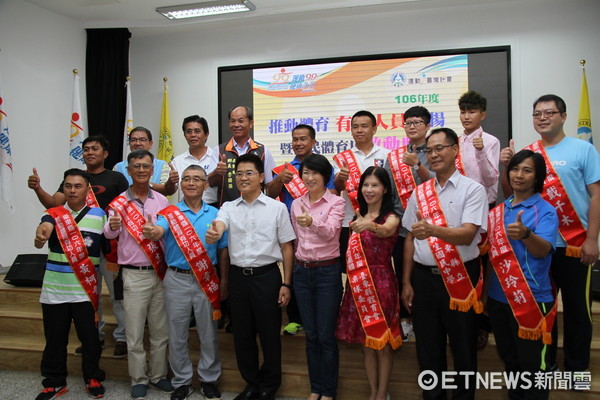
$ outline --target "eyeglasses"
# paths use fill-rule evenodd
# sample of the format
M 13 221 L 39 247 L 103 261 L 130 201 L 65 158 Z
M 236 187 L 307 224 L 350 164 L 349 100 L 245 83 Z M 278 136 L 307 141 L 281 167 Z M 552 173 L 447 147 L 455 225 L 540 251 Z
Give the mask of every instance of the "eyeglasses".
M 202 129 L 187 129 L 183 132 L 187 135 L 190 135 L 194 133 L 196 134 L 200 134 L 202 133 Z
M 561 111 L 555 110 L 546 110 L 542 111 L 535 111 L 532 115 L 534 119 L 539 119 L 543 117 L 551 118 L 552 117 L 556 114 L 561 114 Z
M 246 177 L 251 178 L 258 175 L 259 173 L 256 171 L 252 170 L 249 170 L 245 171 L 239 171 L 235 174 L 237 178 L 241 178 L 245 176 Z
M 421 124 L 425 124 L 424 121 L 413 121 L 411 122 L 405 122 L 404 125 L 406 127 L 417 127 L 421 125 Z
M 427 148 L 424 150 L 428 155 L 434 153 L 438 153 L 442 152 L 445 148 L 451 147 L 454 145 L 440 145 L 433 148 Z
M 185 183 L 188 183 L 192 182 L 196 183 L 205 182 L 207 181 L 207 179 L 198 177 L 191 177 L 187 176 L 181 179 L 181 181 Z
M 136 163 L 129 166 L 135 170 L 149 170 L 152 168 L 152 164 L 142 164 Z
M 144 143 L 149 141 L 149 139 L 145 138 L 130 138 L 129 141 L 130 143 L 134 143 L 138 142 L 140 143 Z

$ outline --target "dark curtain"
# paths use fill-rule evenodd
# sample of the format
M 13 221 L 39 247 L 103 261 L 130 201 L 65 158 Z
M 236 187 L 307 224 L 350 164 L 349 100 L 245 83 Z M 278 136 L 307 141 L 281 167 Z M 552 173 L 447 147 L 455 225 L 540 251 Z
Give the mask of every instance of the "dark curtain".
M 129 74 L 129 40 L 132 34 L 125 28 L 118 28 L 114 29 L 87 29 L 86 70 L 87 107 L 88 123 L 88 135 L 102 135 L 110 142 L 109 155 L 105 163 L 106 168 L 111 169 L 117 162 L 121 161 L 123 152 L 123 138 L 126 108 L 126 91 L 125 86 L 126 78 Z

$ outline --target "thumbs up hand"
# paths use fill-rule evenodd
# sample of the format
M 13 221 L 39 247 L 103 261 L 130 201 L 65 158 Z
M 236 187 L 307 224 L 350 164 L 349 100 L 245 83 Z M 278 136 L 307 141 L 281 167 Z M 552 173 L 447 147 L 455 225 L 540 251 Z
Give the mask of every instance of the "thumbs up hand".
M 416 223 L 412 225 L 411 229 L 412 231 L 412 235 L 419 240 L 423 240 L 435 235 L 434 234 L 434 228 L 435 226 L 429 223 L 422 217 L 421 212 L 417 209 L 416 215 L 417 219 Z
M 360 234 L 361 233 L 366 230 L 373 227 L 374 222 L 367 218 L 363 217 L 360 213 L 358 209 L 355 210 L 356 217 L 357 218 L 349 223 L 349 227 L 352 231 Z
M 417 153 L 415 152 L 409 152 L 407 151 L 403 153 L 402 158 L 402 162 L 408 166 L 412 166 L 417 165 L 419 160 L 418 161 Z
M 121 225 L 122 220 L 120 216 L 118 215 L 112 215 L 114 216 L 110 216 L 108 220 L 111 231 L 116 231 L 120 229 L 122 224 Z
M 302 214 L 296 216 L 296 221 L 298 225 L 305 228 L 311 226 L 313 221 L 312 215 L 311 217 L 306 210 L 304 206 L 301 206 L 301 208 Z
M 484 147 L 484 145 L 482 135 L 483 131 L 480 131 L 480 132 L 477 137 L 473 138 L 473 144 L 476 150 L 481 151 Z
M 521 240 L 525 238 L 528 234 L 529 228 L 525 226 L 522 222 L 522 215 L 524 212 L 524 210 L 520 210 L 517 215 L 515 222 L 507 225 L 506 229 L 507 235 L 510 239 L 517 240 Z
M 206 235 L 206 242 L 209 244 L 213 244 L 215 243 L 221 238 L 222 234 L 219 230 L 216 220 L 213 220 L 212 223 L 211 227 L 207 230 Z
M 174 185 L 177 185 L 179 182 L 179 176 L 178 172 L 171 163 L 167 164 L 169 165 L 170 169 L 168 181 Z
M 142 228 L 142 232 L 145 238 L 150 239 L 154 236 L 154 232 L 156 227 L 154 224 L 150 215 L 146 215 L 146 222 L 143 226 Z
M 219 157 L 219 161 L 214 171 L 217 175 L 222 176 L 226 174 L 227 172 L 227 160 L 226 155 L 220 153 Z
M 40 189 L 40 178 L 39 176 L 36 168 L 33 168 L 32 172 L 34 173 L 28 177 L 28 187 L 33 190 L 36 191 Z
M 349 171 L 350 173 L 347 163 L 343 159 L 342 163 L 342 167 L 339 172 L 336 178 L 339 180 L 344 182 L 344 183 L 348 180 L 349 176 Z
M 289 183 L 292 180 L 293 176 L 293 172 L 288 169 L 288 164 L 290 164 L 286 162 L 284 166 L 284 168 L 278 176 L 282 183 L 285 184 Z
M 34 245 L 37 249 L 42 248 L 49 238 L 53 228 L 51 224 L 46 222 L 41 224 L 40 224 L 36 230 L 36 234 L 34 240 Z
M 509 147 L 504 148 L 501 150 L 500 157 L 500 162 L 506 167 L 515 153 L 514 140 L 515 139 L 511 139 L 509 143 Z

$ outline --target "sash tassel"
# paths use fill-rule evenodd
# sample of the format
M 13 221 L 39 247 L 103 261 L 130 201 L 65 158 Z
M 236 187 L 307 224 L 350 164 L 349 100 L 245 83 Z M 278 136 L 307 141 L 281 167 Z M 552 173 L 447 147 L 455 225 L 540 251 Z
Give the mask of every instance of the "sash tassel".
M 483 311 L 483 303 L 481 302 L 476 289 L 472 289 L 466 299 L 462 300 L 461 299 L 451 298 L 449 307 L 451 310 L 455 310 L 463 312 L 468 312 L 472 307 L 476 314 L 481 314 Z
M 570 257 L 581 258 L 581 247 L 574 246 L 570 245 L 567 245 L 566 250 L 566 256 Z
M 402 339 L 401 335 L 394 335 L 389 327 L 381 338 L 377 338 L 370 336 L 366 336 L 365 342 L 365 346 L 372 349 L 377 350 L 381 350 L 389 343 L 394 351 L 402 345 Z
M 219 309 L 213 311 L 212 319 L 215 320 L 219 320 L 222 316 L 221 310 Z

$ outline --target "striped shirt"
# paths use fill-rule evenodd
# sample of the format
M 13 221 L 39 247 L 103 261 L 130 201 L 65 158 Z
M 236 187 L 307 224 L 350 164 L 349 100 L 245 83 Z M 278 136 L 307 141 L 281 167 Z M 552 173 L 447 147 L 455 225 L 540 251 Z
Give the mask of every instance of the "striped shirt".
M 53 304 L 72 303 L 89 301 L 89 298 L 70 266 L 54 229 L 48 241 L 49 253 L 39 302 L 46 304 Z M 102 209 L 94 207 L 90 209 L 77 224 L 83 237 L 91 262 L 98 268 L 103 239 L 102 230 L 106 220 L 106 215 Z M 49 214 L 42 216 L 42 222 L 48 222 L 54 225 L 55 221 Z M 79 212 L 73 211 L 65 204 L 64 208 L 71 211 L 75 220 Z

